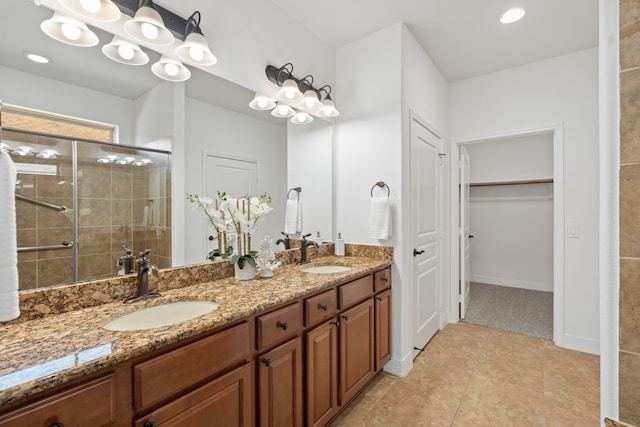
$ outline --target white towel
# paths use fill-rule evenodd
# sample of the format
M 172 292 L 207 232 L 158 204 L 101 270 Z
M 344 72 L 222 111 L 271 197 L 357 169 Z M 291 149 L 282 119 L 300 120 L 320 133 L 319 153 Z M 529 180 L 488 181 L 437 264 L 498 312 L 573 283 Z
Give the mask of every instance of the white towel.
M 287 199 L 285 211 L 285 217 L 284 232 L 287 234 L 294 234 L 298 233 L 302 231 L 302 216 L 300 200 L 299 199 L 299 194 L 297 199 Z
M 389 239 L 392 234 L 392 223 L 391 210 L 388 196 L 375 196 L 371 198 L 369 229 L 369 237 L 376 239 Z
M 16 318 L 20 315 L 19 308 L 18 283 L 17 258 L 16 220 L 15 203 L 15 187 L 17 174 L 15 166 L 9 154 L 0 149 L 0 275 L 0 294 L 2 298 L 0 308 L 0 321 L 8 321 Z

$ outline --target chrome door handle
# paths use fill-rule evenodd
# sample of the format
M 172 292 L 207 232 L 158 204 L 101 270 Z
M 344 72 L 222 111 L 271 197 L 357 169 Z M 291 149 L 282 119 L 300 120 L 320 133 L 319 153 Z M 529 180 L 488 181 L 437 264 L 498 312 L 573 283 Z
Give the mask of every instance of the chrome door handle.
M 426 251 L 422 250 L 418 251 L 419 250 L 415 249 L 414 248 L 413 253 L 414 258 L 415 256 L 423 254 Z

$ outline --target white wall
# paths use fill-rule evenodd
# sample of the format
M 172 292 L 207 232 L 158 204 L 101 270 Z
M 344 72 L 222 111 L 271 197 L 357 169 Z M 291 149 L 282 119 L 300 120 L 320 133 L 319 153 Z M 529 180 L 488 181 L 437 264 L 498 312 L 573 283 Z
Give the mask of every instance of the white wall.
M 184 83 L 179 83 L 163 82 L 134 101 L 135 133 L 134 140 L 129 142 L 129 145 L 133 145 L 144 146 L 154 141 L 157 141 L 168 137 L 171 138 L 174 133 L 173 121 L 175 100 L 174 95 L 175 86 L 184 86 Z
M 111 95 L 50 79 L 6 67 L 0 65 L 0 96 L 3 103 L 57 114 L 112 125 L 117 125 L 119 129 L 119 142 L 126 144 L 132 144 L 134 132 L 134 106 L 131 100 Z
M 565 231 L 568 223 L 579 224 L 581 234 L 579 238 L 565 238 L 565 272 L 564 283 L 565 297 L 563 342 L 557 343 L 567 347 L 595 353 L 599 350 L 598 257 L 598 50 L 594 48 L 450 84 L 450 104 L 449 112 L 451 136 L 453 141 L 471 140 L 553 126 L 563 124 L 564 150 Z
M 335 237 L 333 226 L 333 146 L 334 128 L 333 123 L 322 120 L 315 120 L 312 124 L 303 125 L 287 124 L 287 158 L 291 161 L 287 161 L 287 190 L 297 186 L 303 189 L 299 196 L 302 209 L 302 233 L 304 234 L 320 232 L 323 241 L 333 241 Z M 281 226 L 284 227 L 284 217 L 281 217 Z M 295 192 L 290 197 L 295 198 Z
M 174 194 L 174 203 L 186 205 L 186 193 L 197 193 L 202 195 L 204 186 L 203 177 L 203 152 L 258 161 L 258 193 L 266 193 L 271 196 L 274 209 L 260 226 L 261 232 L 269 235 L 275 240 L 282 228 L 286 193 L 287 148 L 286 127 L 277 125 L 215 106 L 190 98 L 186 98 L 185 169 L 185 187 L 184 193 Z M 207 252 L 204 240 L 206 236 L 205 220 L 201 212 L 186 208 L 184 227 L 186 239 L 185 260 L 187 264 L 205 262 Z M 206 195 L 215 198 L 215 193 Z
M 413 335 L 413 319 L 411 315 L 411 257 L 405 256 L 411 243 L 408 238 L 409 228 L 408 189 L 409 177 L 409 111 L 413 110 L 444 133 L 446 125 L 446 82 L 403 24 L 398 24 L 336 49 L 336 89 L 341 98 L 339 108 L 341 113 L 336 122 L 335 188 L 336 212 L 336 230 L 341 231 L 347 242 L 354 243 L 389 245 L 394 247 L 393 288 L 393 356 L 386 369 L 397 375 L 405 375 L 412 367 Z M 368 222 L 371 186 L 381 180 L 388 184 L 391 192 L 393 223 L 393 236 L 388 240 L 380 241 L 368 238 Z

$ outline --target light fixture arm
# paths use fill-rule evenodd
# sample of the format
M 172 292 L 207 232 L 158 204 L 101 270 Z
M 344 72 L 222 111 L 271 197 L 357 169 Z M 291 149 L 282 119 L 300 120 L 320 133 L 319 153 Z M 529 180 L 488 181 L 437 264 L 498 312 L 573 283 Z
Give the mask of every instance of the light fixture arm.
M 329 99 L 330 100 L 332 99 L 330 95 L 332 90 L 331 86 L 330 85 L 326 85 L 322 87 L 316 92 L 320 93 L 321 92 L 325 92 L 325 99 Z
M 265 70 L 265 74 L 270 82 L 280 87 L 281 87 L 284 81 L 289 80 L 293 80 L 297 85 L 299 90 L 303 93 L 308 90 L 313 90 L 320 98 L 320 91 L 313 86 L 314 77 L 311 74 L 299 79 L 293 76 L 293 67 L 292 63 L 287 63 L 279 68 L 271 65 L 268 65 Z
M 201 15 L 199 11 L 195 11 L 187 20 L 186 22 L 184 35 L 185 39 L 190 33 L 194 32 L 203 35 L 202 31 L 200 27 Z

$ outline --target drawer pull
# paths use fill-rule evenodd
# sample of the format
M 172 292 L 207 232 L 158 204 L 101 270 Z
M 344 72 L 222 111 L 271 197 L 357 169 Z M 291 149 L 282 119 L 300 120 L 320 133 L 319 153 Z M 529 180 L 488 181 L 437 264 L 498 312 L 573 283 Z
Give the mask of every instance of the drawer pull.
M 279 327 L 283 330 L 287 330 L 288 328 L 288 323 L 284 322 L 283 323 L 279 322 L 278 327 Z
M 382 277 L 384 278 L 379 279 L 385 282 L 388 282 L 389 279 L 386 277 Z
M 143 425 L 143 427 L 155 427 L 155 423 L 150 421 L 146 421 Z
M 349 316 L 347 315 L 342 315 L 341 317 L 345 320 L 349 320 Z
M 333 322 L 329 322 L 336 327 L 339 327 L 340 326 L 340 322 L 338 321 L 331 321 Z
M 327 304 L 321 304 L 320 306 L 319 304 L 319 309 L 321 309 L 323 311 L 328 311 L 328 307 L 329 308 Z
M 64 427 L 64 424 L 59 422 L 55 422 L 49 425 L 51 426 L 48 427 Z
M 376 300 L 378 301 L 382 301 L 383 299 L 383 298 L 378 296 L 377 298 L 376 296 Z
M 271 363 L 271 360 L 267 358 L 263 358 L 262 360 L 263 364 L 267 367 L 269 367 Z

